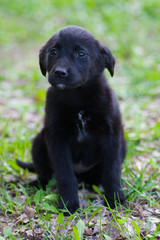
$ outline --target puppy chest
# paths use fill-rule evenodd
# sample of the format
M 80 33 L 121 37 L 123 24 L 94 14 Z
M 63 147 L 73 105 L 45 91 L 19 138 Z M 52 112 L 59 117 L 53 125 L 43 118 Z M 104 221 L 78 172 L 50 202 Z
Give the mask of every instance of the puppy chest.
M 84 111 L 80 111 L 79 113 L 78 111 L 77 120 L 77 135 L 76 137 L 78 142 L 80 143 L 84 141 L 88 138 L 89 138 L 89 130 L 88 132 L 89 124 L 91 119 L 90 116 L 87 116 Z

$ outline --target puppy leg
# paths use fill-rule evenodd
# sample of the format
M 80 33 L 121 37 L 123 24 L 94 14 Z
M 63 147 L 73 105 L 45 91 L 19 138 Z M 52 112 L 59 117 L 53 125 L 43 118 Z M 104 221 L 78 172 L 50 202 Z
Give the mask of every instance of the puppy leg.
M 43 188 L 45 188 L 46 185 L 51 178 L 53 174 L 53 169 L 51 169 L 50 160 L 47 151 L 44 135 L 44 130 L 43 130 L 38 134 L 37 135 L 33 141 L 32 148 L 32 157 L 34 165 L 36 172 L 38 175 L 38 179 L 40 182 Z
M 102 137 L 100 142 L 101 144 L 100 148 L 101 146 L 102 162 L 102 176 L 101 180 L 105 191 L 105 196 L 111 208 L 115 208 L 115 201 L 122 203 L 126 200 L 125 199 L 123 192 L 121 190 L 121 186 L 120 181 L 121 173 L 122 153 L 122 148 L 121 143 L 122 145 L 121 137 L 119 136 L 105 136 L 103 137 Z
M 56 138 L 50 137 L 47 142 L 48 151 L 51 161 L 53 165 L 55 176 L 57 183 L 58 191 L 60 195 L 61 199 L 59 206 L 60 208 L 64 208 L 64 204 L 65 204 L 70 212 L 73 213 L 79 208 L 78 189 L 78 185 L 77 180 L 73 171 L 72 164 L 72 158 L 68 141 L 67 139 L 64 139 L 57 136 Z

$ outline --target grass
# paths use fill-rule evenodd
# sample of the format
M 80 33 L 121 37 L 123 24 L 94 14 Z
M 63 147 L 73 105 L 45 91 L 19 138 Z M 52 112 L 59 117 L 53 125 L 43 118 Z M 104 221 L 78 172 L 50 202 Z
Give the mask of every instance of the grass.
M 50 1 L 30 0 L 26 1 L 14 0 L 0 1 L 0 24 L 1 28 L 0 41 L 1 48 L 0 55 L 1 59 L 0 74 L 0 240 L 13 239 L 91 239 L 92 235 L 100 239 L 145 239 L 150 240 L 158 239 L 160 228 L 160 153 L 159 149 L 160 143 L 160 115 L 158 111 L 160 103 L 159 93 L 160 89 L 160 60 L 159 47 L 160 37 L 159 33 L 160 29 L 159 20 L 160 5 L 159 0 L 127 0 L 113 1 L 77 0 L 58 0 Z M 42 125 L 44 109 L 45 93 L 49 85 L 40 72 L 38 64 L 38 57 L 39 49 L 55 31 L 66 25 L 79 25 L 91 31 L 94 35 L 111 49 L 117 60 L 114 79 L 108 78 L 109 82 L 118 96 L 123 117 L 126 138 L 128 143 L 128 153 L 122 171 L 123 188 L 128 202 L 127 206 L 122 208 L 118 206 L 113 210 L 105 208 L 101 203 L 103 193 L 100 189 L 93 186 L 93 191 L 89 191 L 84 187 L 80 187 L 79 194 L 82 205 L 81 211 L 64 219 L 63 212 L 59 212 L 57 208 L 58 197 L 55 187 L 54 178 L 45 191 L 33 188 L 24 189 L 23 184 L 27 179 L 31 180 L 35 176 L 19 168 L 15 163 L 16 157 L 25 161 L 31 161 L 30 151 L 31 147 L 31 141 Z M 26 206 L 30 209 L 26 212 Z

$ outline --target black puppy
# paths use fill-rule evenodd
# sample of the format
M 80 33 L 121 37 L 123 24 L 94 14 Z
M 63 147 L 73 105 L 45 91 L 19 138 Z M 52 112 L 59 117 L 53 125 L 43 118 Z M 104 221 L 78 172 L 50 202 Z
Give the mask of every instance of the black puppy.
M 120 182 L 121 166 L 126 154 L 126 146 L 123 134 L 123 128 L 117 99 L 114 93 L 108 84 L 103 72 L 106 67 L 113 77 L 115 61 L 110 50 L 99 42 L 87 31 L 79 27 L 73 26 L 62 28 L 62 29 L 54 34 L 40 50 L 40 67 L 43 75 L 48 75 L 48 80 L 51 85 L 47 93 L 46 101 L 44 126 L 42 130 L 36 137 L 33 142 L 32 151 L 33 163 L 29 164 L 17 161 L 18 165 L 29 170 L 37 173 L 42 186 L 46 185 L 54 173 L 57 183 L 58 189 L 61 199 L 59 208 L 63 208 L 63 202 L 67 205 L 68 209 L 72 213 L 79 208 L 78 189 L 77 178 L 82 180 L 90 184 L 98 184 L 102 183 L 105 191 L 105 196 L 112 209 L 115 205 L 115 199 L 122 203 L 124 200 L 124 196 L 121 190 Z

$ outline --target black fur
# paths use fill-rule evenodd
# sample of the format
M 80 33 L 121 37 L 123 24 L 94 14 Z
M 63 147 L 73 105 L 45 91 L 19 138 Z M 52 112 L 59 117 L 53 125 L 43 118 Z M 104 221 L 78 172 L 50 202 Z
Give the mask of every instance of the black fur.
M 57 181 L 58 190 L 61 197 L 60 208 L 63 208 L 63 202 L 67 205 L 68 209 L 72 213 L 79 208 L 78 189 L 77 178 L 82 180 L 90 184 L 98 184 L 102 183 L 105 191 L 105 196 L 112 209 L 115 205 L 115 199 L 124 203 L 124 196 L 121 190 L 120 182 L 121 166 L 126 154 L 126 146 L 123 134 L 123 128 L 117 99 L 113 91 L 108 84 L 103 72 L 106 67 L 113 77 L 115 61 L 110 50 L 97 41 L 89 32 L 79 27 L 71 26 L 62 29 L 54 34 L 41 49 L 39 58 L 41 71 L 43 75 L 48 74 L 48 80 L 52 86 L 48 90 L 46 98 L 45 117 L 44 126 L 42 130 L 36 137 L 33 142 L 32 149 L 33 165 L 27 165 L 18 161 L 18 165 L 24 168 L 29 166 L 31 170 L 35 170 L 42 185 L 45 186 L 51 178 L 53 173 Z

